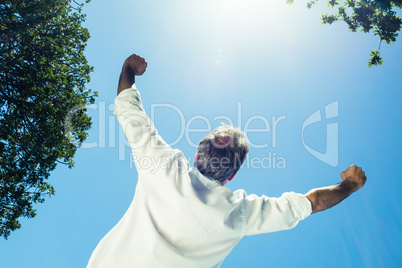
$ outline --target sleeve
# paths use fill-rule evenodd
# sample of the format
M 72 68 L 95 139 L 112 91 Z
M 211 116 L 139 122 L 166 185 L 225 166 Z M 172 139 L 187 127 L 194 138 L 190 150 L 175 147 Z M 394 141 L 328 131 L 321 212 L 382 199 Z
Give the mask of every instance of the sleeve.
M 151 163 L 161 163 L 161 158 L 172 156 L 175 152 L 158 134 L 153 123 L 145 113 L 143 107 L 139 91 L 136 88 L 135 83 L 130 89 L 126 89 L 117 96 L 115 100 L 115 111 L 114 111 L 132 149 L 133 158 L 137 169 L 139 173 L 145 170 L 145 166 L 149 169 Z M 143 168 L 141 163 L 145 163 Z
M 250 195 L 245 198 L 243 202 L 244 229 L 243 234 L 246 235 L 253 235 L 290 229 L 295 227 L 299 221 L 304 219 L 310 215 L 312 211 L 311 203 L 304 195 L 291 192 L 283 194 L 280 198 L 271 198 L 264 196 L 259 197 L 255 195 Z

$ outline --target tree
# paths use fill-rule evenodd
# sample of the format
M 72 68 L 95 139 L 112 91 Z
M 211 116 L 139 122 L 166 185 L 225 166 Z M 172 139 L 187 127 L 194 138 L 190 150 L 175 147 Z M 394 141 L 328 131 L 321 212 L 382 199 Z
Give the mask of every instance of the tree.
M 53 195 L 55 190 L 47 181 L 51 171 L 60 163 L 72 168 L 74 164 L 73 159 L 78 145 L 87 138 L 87 131 L 91 125 L 91 119 L 87 116 L 85 106 L 94 102 L 97 93 L 85 88 L 90 79 L 89 74 L 94 70 L 88 63 L 83 53 L 90 36 L 88 30 L 80 25 L 86 18 L 82 11 L 83 4 L 71 3 L 64 0 L 2 0 L 0 4 L 0 174 L 0 235 L 7 239 L 11 232 L 21 227 L 19 217 L 33 218 L 36 214 L 33 204 L 44 202 L 45 197 Z
M 375 36 L 379 36 L 379 48 L 372 50 L 368 64 L 368 68 L 374 65 L 382 65 L 383 61 L 380 52 L 381 44 L 384 40 L 388 44 L 395 42 L 402 25 L 402 19 L 396 14 L 396 9 L 402 9 L 402 0 L 328 0 L 327 3 L 328 7 L 337 7 L 337 14 L 323 14 L 321 19 L 323 24 L 331 24 L 337 21 L 343 21 L 347 24 L 350 31 L 355 32 L 359 30 L 366 33 L 373 32 Z M 317 0 L 313 0 L 307 3 L 307 7 L 310 8 L 319 1 Z M 291 5 L 295 0 L 286 0 Z

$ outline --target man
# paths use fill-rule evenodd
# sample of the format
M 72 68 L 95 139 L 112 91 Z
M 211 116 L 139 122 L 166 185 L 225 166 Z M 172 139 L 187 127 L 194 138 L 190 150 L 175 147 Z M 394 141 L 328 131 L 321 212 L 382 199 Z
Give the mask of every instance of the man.
M 219 267 L 224 259 L 244 236 L 289 229 L 295 227 L 299 221 L 312 214 L 332 207 L 365 185 L 366 178 L 362 169 L 353 165 L 341 174 L 342 182 L 336 185 L 312 190 L 304 195 L 291 192 L 285 193 L 279 198 L 269 198 L 265 196 L 247 195 L 243 189 L 234 192 L 223 186 L 234 177 L 247 155 L 249 148 L 242 131 L 229 126 L 219 127 L 206 136 L 199 144 L 194 168 L 189 169 L 189 164 L 181 152 L 170 148 L 157 133 L 153 124 L 144 112 L 139 93 L 135 85 L 135 76 L 140 76 L 145 72 L 147 64 L 144 59 L 136 55 L 132 55 L 124 62 L 118 86 L 118 95 L 115 101 L 115 112 L 131 145 L 138 174 L 138 180 L 134 200 L 121 220 L 100 242 L 91 256 L 88 267 L 105 267 L 109 268 L 126 267 L 200 267 L 204 268 Z

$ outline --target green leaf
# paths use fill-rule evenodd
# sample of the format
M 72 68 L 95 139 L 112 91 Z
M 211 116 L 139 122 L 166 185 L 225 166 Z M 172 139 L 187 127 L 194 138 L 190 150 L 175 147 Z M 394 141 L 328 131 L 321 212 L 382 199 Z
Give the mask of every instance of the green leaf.
M 323 14 L 321 20 L 322 20 L 322 24 L 331 24 L 337 21 L 338 20 L 337 15 L 335 15 Z
M 383 63 L 383 59 L 380 55 L 380 51 L 378 50 L 372 50 L 370 55 L 370 59 L 368 63 L 368 67 L 370 68 L 374 65 L 375 66 L 382 65 Z

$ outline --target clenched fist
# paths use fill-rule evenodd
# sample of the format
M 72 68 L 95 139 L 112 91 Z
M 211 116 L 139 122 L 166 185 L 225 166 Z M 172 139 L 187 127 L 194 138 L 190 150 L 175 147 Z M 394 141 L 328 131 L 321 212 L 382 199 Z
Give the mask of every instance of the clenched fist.
M 119 81 L 117 94 L 119 94 L 126 89 L 131 88 L 132 86 L 135 82 L 135 76 L 140 76 L 145 72 L 147 67 L 147 63 L 144 58 L 141 57 L 135 54 L 134 54 L 130 56 L 124 61 L 124 62 L 120 76 Z
M 145 72 L 147 67 L 147 63 L 144 58 L 141 57 L 135 54 L 133 54 L 126 59 L 124 63 L 123 68 L 128 68 L 132 71 L 135 76 L 140 76 Z
M 365 172 L 363 172 L 361 167 L 357 167 L 356 165 L 350 165 L 345 171 L 340 174 L 343 181 L 349 183 L 354 186 L 354 191 L 356 191 L 363 187 L 367 179 L 365 175 Z

